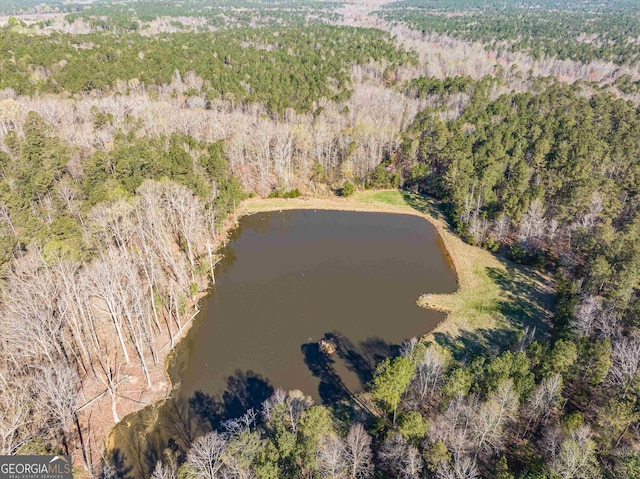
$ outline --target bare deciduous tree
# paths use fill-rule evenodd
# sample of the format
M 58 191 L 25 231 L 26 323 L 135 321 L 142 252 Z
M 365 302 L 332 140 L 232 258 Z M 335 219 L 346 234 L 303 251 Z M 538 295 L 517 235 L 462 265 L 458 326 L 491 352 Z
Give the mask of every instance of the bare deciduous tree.
M 10 377 L 0 371 L 0 454 L 9 455 L 15 454 L 18 449 L 30 439 L 28 428 L 30 422 L 31 402 L 31 395 L 24 380 Z
M 542 202 L 539 198 L 536 198 L 530 205 L 528 210 L 524 215 L 521 222 L 518 237 L 522 242 L 528 245 L 534 244 L 532 242 L 538 241 L 544 236 L 546 229 L 546 220 L 544 216 L 544 210 Z
M 17 236 L 17 231 L 11 219 L 9 211 L 7 206 L 4 202 L 0 202 L 0 221 L 4 221 L 10 228 L 14 236 Z
M 554 407 L 560 407 L 562 399 L 561 395 L 563 384 L 561 375 L 556 374 L 546 378 L 545 377 L 535 389 L 523 407 L 523 415 L 527 420 L 526 430 L 539 425 L 546 423 Z
M 623 390 L 623 395 L 626 395 L 633 381 L 636 380 L 640 372 L 640 340 L 635 337 L 623 337 L 613 341 L 611 356 L 611 367 L 609 371 L 609 381 L 619 387 Z
M 296 432 L 298 424 L 306 410 L 313 405 L 313 401 L 311 397 L 306 395 L 298 390 L 288 391 L 278 388 L 271 397 L 264 401 L 262 405 L 262 413 L 267 423 L 271 422 L 274 418 L 274 414 L 278 415 L 283 418 L 286 425 L 292 432 Z
M 477 397 L 472 396 L 466 400 L 461 397 L 456 398 L 450 402 L 444 412 L 435 416 L 431 419 L 431 423 L 428 434 L 432 442 L 441 442 L 445 444 L 447 448 L 455 454 L 464 455 L 472 451 L 473 440 L 472 433 L 472 419 L 477 406 Z
M 226 466 L 227 460 L 226 454 L 227 448 L 227 441 L 222 435 L 214 431 L 207 434 L 195 440 L 187 455 L 186 464 L 193 470 L 196 477 L 207 479 L 218 479 L 223 477 L 223 470 Z
M 346 438 L 345 443 L 344 451 L 349 477 L 352 479 L 356 479 L 369 477 L 372 471 L 371 452 L 371 438 L 362 425 L 359 423 L 352 425 Z
M 344 453 L 344 442 L 337 436 L 332 434 L 324 437 L 321 441 L 318 449 L 317 458 L 318 467 L 321 477 L 333 479 L 341 479 L 347 477 L 345 458 Z
M 589 337 L 595 333 L 596 329 L 597 319 L 600 314 L 602 306 L 602 302 L 601 298 L 596 297 L 589 295 L 580 301 L 576 308 L 575 314 L 572 319 L 572 326 L 574 330 L 583 335 Z
M 434 347 L 426 348 L 425 354 L 419 362 L 416 368 L 416 372 L 411 386 L 416 390 L 418 395 L 421 400 L 432 399 L 434 394 L 438 389 L 440 383 L 445 369 L 445 364 L 444 360 Z
M 174 464 L 165 465 L 161 461 L 157 461 L 155 468 L 151 476 L 152 479 L 177 479 L 178 475 L 177 476 L 177 471 Z
M 518 405 L 518 399 L 510 379 L 500 386 L 496 392 L 491 394 L 487 401 L 481 404 L 472 422 L 472 426 L 474 442 L 474 446 L 476 450 L 476 458 L 480 453 L 495 454 L 503 449 L 505 437 L 505 427 L 509 421 L 513 419 Z
M 595 443 L 591 438 L 591 433 L 588 427 L 583 425 L 579 427 L 576 431 L 572 432 L 569 438 L 563 440 L 556 455 L 553 458 L 550 464 L 551 471 L 562 479 L 596 479 L 601 477 L 600 469 L 596 457 L 596 448 Z
M 68 435 L 72 429 L 76 422 L 76 412 L 77 408 L 76 399 L 79 383 L 79 379 L 75 371 L 68 364 L 62 363 L 55 367 L 50 366 L 43 369 L 36 379 L 35 387 L 40 393 L 38 400 L 41 411 L 46 411 L 51 418 L 52 416 L 59 426 L 63 435 L 63 442 L 66 448 L 68 448 Z
M 417 449 L 410 444 L 401 435 L 397 434 L 384 440 L 381 446 L 378 454 L 381 462 L 398 476 L 404 479 L 415 479 L 420 478 L 424 464 L 421 457 Z
M 509 232 L 511 224 L 511 220 L 507 214 L 501 214 L 496 220 L 493 225 L 492 233 L 495 240 L 498 241 L 502 241 L 506 237 Z
M 478 479 L 480 476 L 476 463 L 472 459 L 467 456 L 454 455 L 452 463 L 442 462 L 438 467 L 436 471 L 436 477 L 439 479 Z

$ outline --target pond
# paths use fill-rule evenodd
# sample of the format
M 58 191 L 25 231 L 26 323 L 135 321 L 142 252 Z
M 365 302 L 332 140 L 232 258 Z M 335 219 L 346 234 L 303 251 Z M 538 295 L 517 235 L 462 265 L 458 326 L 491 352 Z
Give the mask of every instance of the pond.
M 281 212 L 261 213 L 243 217 L 223 252 L 225 258 L 216 266 L 216 283 L 209 295 L 202 300 L 200 313 L 189 332 L 178 346 L 169 372 L 174 383 L 181 385 L 174 393 L 175 399 L 127 418 L 128 428 L 116 428 L 113 439 L 117 455 L 126 454 L 129 476 L 147 476 L 147 468 L 166 444 L 184 448 L 204 420 L 208 426 L 218 427 L 226 419 L 239 416 L 252 406 L 257 408 L 276 388 L 299 389 L 319 403 L 334 403 L 361 391 L 371 378 L 377 362 L 395 353 L 404 340 L 430 332 L 444 317 L 443 313 L 418 308 L 415 301 L 423 293 L 451 293 L 457 289 L 456 274 L 435 228 L 423 218 L 411 215 L 314 210 L 294 210 Z M 321 352 L 323 338 L 336 351 L 331 354 Z

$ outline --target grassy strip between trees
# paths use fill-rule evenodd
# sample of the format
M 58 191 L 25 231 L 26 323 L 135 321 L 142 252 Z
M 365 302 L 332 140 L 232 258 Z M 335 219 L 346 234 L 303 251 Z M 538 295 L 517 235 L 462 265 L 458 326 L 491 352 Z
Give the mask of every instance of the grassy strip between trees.
M 417 304 L 423 307 L 448 312 L 448 318 L 424 338 L 455 349 L 465 350 L 469 348 L 492 349 L 502 346 L 526 327 L 535 328 L 539 335 L 545 335 L 549 329 L 554 296 L 553 279 L 543 274 L 512 263 L 478 247 L 467 244 L 451 231 L 450 227 L 435 201 L 416 195 L 395 190 L 359 192 L 348 198 L 266 199 L 249 199 L 242 203 L 239 213 L 243 214 L 290 209 L 327 209 L 411 214 L 423 217 L 432 223 L 439 232 L 443 245 L 458 274 L 459 289 L 456 293 L 432 295 L 427 293 L 417 300 Z

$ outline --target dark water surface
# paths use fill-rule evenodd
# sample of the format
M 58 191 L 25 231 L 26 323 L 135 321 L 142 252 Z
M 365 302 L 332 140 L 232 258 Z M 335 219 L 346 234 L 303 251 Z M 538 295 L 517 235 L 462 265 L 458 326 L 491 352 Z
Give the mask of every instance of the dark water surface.
M 137 460 L 153 464 L 155 455 L 151 448 L 160 448 L 172 438 L 181 447 L 198 426 L 191 422 L 191 415 L 216 426 L 224 419 L 242 414 L 249 407 L 256 407 L 277 388 L 299 389 L 319 402 L 334 402 L 359 392 L 371 377 L 376 362 L 392 353 L 403 340 L 429 332 L 444 318 L 442 313 L 421 309 L 414 303 L 422 293 L 450 293 L 456 290 L 456 275 L 434 227 L 424 219 L 409 215 L 336 211 L 297 210 L 257 214 L 242 218 L 216 269 L 216 286 L 201 303 L 202 310 L 188 334 L 178 346 L 170 372 L 174 383 L 180 383 L 175 400 L 129 418 L 129 431 L 116 430 L 115 443 L 127 457 L 140 456 Z M 338 350 L 328 357 L 319 350 L 318 340 L 328 337 Z M 131 475 L 139 476 L 132 461 L 128 460 Z

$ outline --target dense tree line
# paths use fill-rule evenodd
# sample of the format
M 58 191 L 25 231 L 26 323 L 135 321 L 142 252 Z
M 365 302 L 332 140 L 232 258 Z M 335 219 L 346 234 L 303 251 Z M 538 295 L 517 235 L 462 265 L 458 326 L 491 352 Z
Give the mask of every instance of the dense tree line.
M 221 143 L 204 144 L 185 136 L 140 139 L 122 136 L 110 152 L 100 151 L 80 162 L 76 150 L 56 137 L 46 123 L 36 113 L 28 113 L 20 138 L 12 130 L 5 138 L 7 152 L 2 154 L 0 201 L 3 277 L 2 285 L 0 361 L 0 431 L 0 452 L 7 454 L 62 450 L 79 452 L 88 471 L 95 465 L 96 438 L 91 436 L 91 418 L 79 414 L 81 407 L 106 394 L 111 400 L 113 421 L 119 421 L 122 406 L 117 405 L 130 378 L 139 374 L 150 389 L 153 375 L 158 373 L 165 343 L 172 347 L 186 320 L 193 315 L 195 297 L 210 284 L 221 223 L 244 195 L 237 179 L 230 176 Z
M 478 244 L 499 242 L 513 232 L 517 235 L 519 244 L 530 252 L 542 247 L 545 240 L 557 234 L 558 244 L 576 244 L 582 230 L 604 225 L 619 233 L 633 227 L 637 209 L 637 132 L 640 127 L 637 107 L 606 92 L 587 98 L 579 94 L 580 86 L 570 87 L 556 84 L 546 87 L 540 83 L 541 92 L 504 95 L 493 101 L 479 87 L 463 114 L 458 119 L 443 121 L 435 108 L 423 111 L 406 133 L 403 147 L 405 172 L 411 184 L 446 200 L 461 231 Z M 555 246 L 558 259 L 566 248 Z
M 163 1 L 142 1 L 125 6 L 117 2 L 103 1 L 97 1 L 90 4 L 49 0 L 45 1 L 35 0 L 28 0 L 20 2 L 13 0 L 1 0 L 0 5 L 0 12 L 14 14 L 40 12 L 74 12 L 69 14 L 71 22 L 77 17 L 90 18 L 106 17 L 109 21 L 114 20 L 113 26 L 117 26 L 122 19 L 134 17 L 143 22 L 147 22 L 158 17 L 178 17 L 201 16 L 213 19 L 222 17 L 224 13 L 233 17 L 239 15 L 235 18 L 246 26 L 249 25 L 241 20 L 252 18 L 240 12 L 250 10 L 252 17 L 261 11 L 282 21 L 292 20 L 303 21 L 305 14 L 311 13 L 320 14 L 324 13 L 328 15 L 338 6 L 337 2 L 310 0 L 302 0 L 294 2 L 287 0 L 241 0 L 204 2 L 200 0 L 190 0 L 183 2 L 178 6 L 174 3 Z
M 472 93 L 478 83 L 470 77 L 466 76 L 461 76 L 449 77 L 442 79 L 431 77 L 420 76 L 409 81 L 404 85 L 403 90 L 404 94 L 413 95 L 419 97 L 423 97 L 433 95 L 449 95 L 457 93 Z
M 558 274 L 558 301 L 549 356 L 541 361 L 529 356 L 529 362 L 542 368 L 530 378 L 548 379 L 553 372 L 562 374 L 567 408 L 572 411 L 574 430 L 561 420 L 563 431 L 531 437 L 530 442 L 543 457 L 542 447 L 559 455 L 547 463 L 548 471 L 562 477 L 635 477 L 638 458 L 627 454 L 622 446 L 628 438 L 631 447 L 637 437 L 638 405 L 638 308 L 640 245 L 638 238 L 638 192 L 640 113 L 635 105 L 608 94 L 582 95 L 579 86 L 541 83 L 536 92 L 504 95 L 493 101 L 477 87 L 464 113 L 457 119 L 444 121 L 436 108 L 423 111 L 404 135 L 403 158 L 395 167 L 405 172 L 406 186 L 443 198 L 455 227 L 468 240 L 505 253 L 516 260 L 551 269 Z M 468 387 L 482 386 L 472 365 L 455 378 L 467 397 Z M 562 472 L 570 462 L 585 469 Z M 564 371 L 550 371 L 562 358 Z M 538 346 L 534 342 L 525 352 L 530 355 Z M 578 452 L 591 454 L 590 458 L 571 456 Z M 537 461 L 531 458 L 523 462 L 529 467 Z M 555 441 L 555 447 L 547 446 L 545 441 Z M 600 429 L 596 434 L 585 428 Z
M 210 2 L 203 2 L 199 0 L 194 0 L 177 5 L 171 2 L 145 1 L 127 5 L 105 2 L 96 4 L 78 13 L 69 14 L 64 18 L 70 23 L 82 19 L 98 29 L 115 33 L 125 33 L 135 31 L 143 31 L 149 28 L 153 21 L 163 17 L 181 18 L 194 17 L 206 19 L 206 25 L 218 28 L 229 28 L 265 26 L 284 26 L 301 25 L 323 21 L 337 21 L 339 16 L 335 11 L 338 5 L 334 2 L 325 2 L 313 0 L 293 1 L 288 0 L 278 1 L 241 0 Z
M 0 12 L 14 14 L 32 10 L 37 8 L 43 6 L 43 2 L 36 0 L 30 0 L 22 1 L 18 2 L 17 0 L 2 0 L 0 3 Z M 56 8 L 63 7 L 64 2 L 53 1 L 47 2 L 51 8 Z
M 280 30 L 237 30 L 208 34 L 177 34 L 146 37 L 135 34 L 115 37 L 109 34 L 28 36 L 6 31 L 0 32 L 0 40 L 4 46 L 0 60 L 3 70 L 0 88 L 12 87 L 18 94 L 49 93 L 87 93 L 97 90 L 107 93 L 112 91 L 118 81 L 138 81 L 142 86 L 155 87 L 171 83 L 175 71 L 183 75 L 192 70 L 205 81 L 201 89 L 192 93 L 209 100 L 221 98 L 240 103 L 261 102 L 272 113 L 282 113 L 287 107 L 308 113 L 316 101 L 323 97 L 343 102 L 351 92 L 350 75 L 352 65 L 386 60 L 392 67 L 412 60 L 412 55 L 400 51 L 379 31 L 334 27 L 314 27 Z
M 227 163 L 223 156 L 221 143 L 202 144 L 189 137 L 177 134 L 167 137 L 137 139 L 132 136 L 117 136 L 113 149 L 109 152 L 99 151 L 81 160 L 77 156 L 77 151 L 54 136 L 46 123 L 36 113 L 29 113 L 24 126 L 24 140 L 10 133 L 5 139 L 9 152 L 2 154 L 2 173 L 0 177 L 0 203 L 3 222 L 1 240 L 4 245 L 2 263 L 18 255 L 36 240 L 45 257 L 83 260 L 96 253 L 87 237 L 86 216 L 93 206 L 100 203 L 124 200 L 134 197 L 144 181 L 169 179 L 184 186 L 210 203 L 208 207 L 218 210 L 217 222 L 223 219 L 234 201 L 240 201 L 243 194 L 237 179 L 229 177 Z M 198 160 L 192 158 L 196 151 Z
M 611 2 L 605 7 L 592 2 L 574 1 L 559 4 L 552 2 L 524 2 L 515 4 L 502 2 L 414 2 L 410 1 L 390 4 L 386 9 L 377 12 L 381 17 L 392 22 L 404 22 L 412 28 L 425 33 L 445 34 L 479 42 L 494 50 L 504 48 L 516 51 L 526 51 L 536 59 L 544 56 L 587 62 L 595 60 L 606 60 L 621 64 L 636 65 L 639 59 L 637 39 L 639 34 L 637 6 L 627 2 Z M 448 16 L 448 11 L 456 14 Z
M 356 89 L 344 104 L 321 99 L 312 114 L 297 114 L 288 108 L 280 118 L 268 114 L 263 105 L 244 105 L 221 99 L 208 101 L 193 92 L 201 91 L 205 82 L 191 71 L 183 76 L 175 71 L 170 84 L 158 89 L 146 88 L 137 81 L 117 81 L 115 95 L 91 96 L 62 101 L 56 97 L 33 98 L 17 96 L 10 90 L 3 92 L 8 98 L 0 101 L 0 136 L 12 132 L 10 136 L 22 137 L 28 112 L 35 111 L 56 129 L 56 136 L 67 143 L 76 164 L 97 152 L 97 158 L 116 147 L 120 150 L 119 156 L 135 152 L 137 156 L 144 155 L 147 169 L 155 169 L 155 174 L 161 174 L 164 162 L 154 153 L 144 152 L 163 142 L 158 137 L 168 138 L 174 133 L 189 136 L 201 142 L 214 143 L 221 141 L 233 172 L 247 189 L 267 196 L 275 190 L 298 188 L 315 191 L 327 184 L 337 189 L 344 178 L 362 184 L 370 172 L 397 147 L 400 132 L 413 118 L 418 111 L 432 101 L 432 97 L 416 98 L 403 95 L 384 87 L 386 67 L 384 62 L 352 66 L 350 75 Z M 124 147 L 128 143 L 136 143 L 135 147 Z M 130 159 L 128 163 L 144 161 Z
M 513 9 L 535 9 L 555 11 L 602 12 L 629 10 L 636 6 L 633 0 L 615 0 L 604 3 L 597 0 L 572 0 L 560 4 L 552 0 L 518 0 L 510 2 L 504 2 L 500 0 L 402 0 L 398 2 L 384 4 L 384 9 L 393 9 L 403 7 L 411 9 L 420 9 L 444 12 L 491 11 L 501 11 Z

